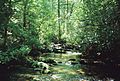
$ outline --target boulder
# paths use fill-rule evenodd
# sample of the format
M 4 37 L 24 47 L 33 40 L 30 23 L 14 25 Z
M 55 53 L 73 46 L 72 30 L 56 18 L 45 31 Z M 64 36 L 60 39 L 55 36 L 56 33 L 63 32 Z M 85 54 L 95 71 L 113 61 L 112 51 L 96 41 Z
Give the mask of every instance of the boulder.
M 40 73 L 49 73 L 50 72 L 49 67 L 50 66 L 46 63 L 42 62 L 37 62 L 33 64 L 35 65 L 34 71 L 35 70 L 36 71 L 40 71 Z

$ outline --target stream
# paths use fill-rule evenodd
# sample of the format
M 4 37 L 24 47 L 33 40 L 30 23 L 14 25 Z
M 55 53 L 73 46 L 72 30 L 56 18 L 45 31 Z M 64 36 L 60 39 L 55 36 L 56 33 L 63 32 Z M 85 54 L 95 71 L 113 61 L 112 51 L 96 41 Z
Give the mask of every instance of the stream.
M 34 71 L 34 68 L 25 67 L 21 66 L 16 66 L 16 69 L 14 71 L 10 72 L 9 81 L 119 81 L 120 75 L 119 71 L 120 71 L 118 68 L 114 68 L 107 65 L 108 66 L 94 65 L 88 65 L 80 64 L 79 61 L 79 54 L 61 54 L 63 55 L 59 54 L 48 54 L 42 57 L 38 57 L 41 59 L 46 58 L 54 59 L 57 63 L 57 65 L 51 65 L 49 69 L 50 69 L 50 73 L 46 73 L 42 74 L 38 71 Z

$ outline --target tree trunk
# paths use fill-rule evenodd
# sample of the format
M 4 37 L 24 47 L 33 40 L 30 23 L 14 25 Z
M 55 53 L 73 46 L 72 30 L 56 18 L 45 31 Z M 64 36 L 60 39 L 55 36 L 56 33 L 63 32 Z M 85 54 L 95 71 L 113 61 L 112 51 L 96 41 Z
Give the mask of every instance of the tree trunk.
M 58 0 L 58 22 L 59 32 L 59 36 L 58 37 L 60 43 L 61 37 L 61 31 L 60 24 L 61 26 L 60 21 L 60 0 Z
M 27 8 L 28 0 L 24 0 L 23 2 L 24 6 L 23 13 L 23 27 L 25 27 L 26 29 L 27 25 L 26 20 L 27 22 L 26 18 L 27 12 Z
M 3 49 L 6 49 L 7 37 L 7 25 L 4 30 L 4 40 L 3 45 Z
M 9 0 L 8 4 L 9 3 L 8 7 L 9 5 L 8 10 L 7 9 L 5 13 L 7 14 L 5 14 L 6 18 L 5 16 L 4 27 L 5 25 L 4 32 L 4 36 L 3 49 L 6 50 L 7 42 L 7 37 L 8 25 L 10 19 L 12 14 L 12 6 L 11 2 L 12 4 L 11 0 Z

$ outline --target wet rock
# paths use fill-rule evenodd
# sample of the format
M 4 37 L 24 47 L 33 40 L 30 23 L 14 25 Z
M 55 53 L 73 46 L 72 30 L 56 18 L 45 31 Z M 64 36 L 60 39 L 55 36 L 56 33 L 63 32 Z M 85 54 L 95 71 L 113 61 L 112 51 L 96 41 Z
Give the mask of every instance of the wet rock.
M 79 63 L 75 60 L 77 59 L 72 58 L 74 59 L 69 59 L 68 62 L 65 62 L 72 65 L 74 65 Z
M 51 59 L 47 59 L 43 61 L 43 62 L 55 65 L 57 65 L 57 62 L 55 60 Z
M 78 64 L 78 62 L 71 62 L 72 65 L 74 65 Z
M 75 61 L 74 61 L 69 61 L 64 64 L 69 65 L 75 65 L 79 63 Z
M 57 62 L 60 64 L 62 64 L 62 62 Z
M 80 59 L 80 64 L 87 64 L 88 63 L 86 59 Z
M 42 54 L 42 53 L 35 45 L 34 43 L 31 47 L 31 49 L 28 55 L 32 57 L 36 57 Z
M 70 59 L 67 61 L 76 61 L 76 59 Z
M 49 73 L 50 72 L 49 67 L 50 66 L 46 63 L 42 62 L 36 62 L 36 66 L 38 66 L 33 69 L 36 71 L 40 71 L 40 73 Z

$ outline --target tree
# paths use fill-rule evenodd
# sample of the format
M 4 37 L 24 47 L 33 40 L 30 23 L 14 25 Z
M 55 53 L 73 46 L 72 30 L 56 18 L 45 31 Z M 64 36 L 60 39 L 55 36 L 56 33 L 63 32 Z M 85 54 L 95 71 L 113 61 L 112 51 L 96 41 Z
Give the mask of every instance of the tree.
M 0 5 L 2 6 L 0 10 L 1 13 L 0 14 L 2 16 L 0 20 L 2 21 L 0 21 L 1 23 L 0 24 L 2 31 L 1 30 L 2 36 L 4 40 L 2 45 L 5 50 L 6 48 L 7 39 L 8 29 L 8 25 L 11 17 L 13 13 L 12 6 L 12 1 L 10 0 L 4 0 L 6 1 L 1 1 L 1 4 Z
M 60 25 L 61 27 L 60 22 L 60 0 L 58 0 L 58 21 L 59 33 L 59 38 L 58 36 L 60 42 L 61 36 L 61 30 Z

